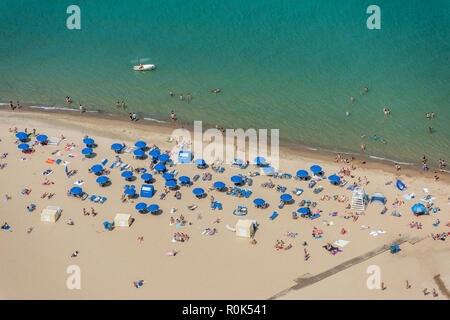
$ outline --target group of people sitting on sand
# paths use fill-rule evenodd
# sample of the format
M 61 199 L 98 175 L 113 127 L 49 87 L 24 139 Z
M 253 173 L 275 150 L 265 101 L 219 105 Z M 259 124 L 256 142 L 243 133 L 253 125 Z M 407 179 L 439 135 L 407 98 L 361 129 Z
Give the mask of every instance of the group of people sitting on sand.
M 190 237 L 187 234 L 183 233 L 177 232 L 173 234 L 173 238 L 172 242 L 184 242 L 188 241 Z

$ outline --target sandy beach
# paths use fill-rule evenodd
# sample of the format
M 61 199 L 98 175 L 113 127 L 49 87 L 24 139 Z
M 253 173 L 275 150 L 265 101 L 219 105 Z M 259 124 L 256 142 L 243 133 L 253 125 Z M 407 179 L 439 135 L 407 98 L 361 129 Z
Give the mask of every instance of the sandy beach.
M 172 150 L 176 141 L 169 142 L 173 128 L 71 113 L 32 112 L 28 110 L 13 112 L 0 110 L 0 154 L 8 154 L 0 160 L 0 180 L 0 225 L 8 224 L 11 228 L 0 230 L 0 299 L 450 299 L 450 252 L 449 239 L 435 241 L 430 234 L 447 234 L 450 230 L 450 191 L 448 174 L 429 172 L 403 168 L 397 173 L 392 164 L 357 158 L 350 162 L 335 162 L 333 155 L 307 153 L 285 147 L 280 150 L 280 173 L 289 173 L 293 177 L 282 179 L 260 175 L 252 177 L 254 185 L 242 187 L 253 191 L 248 198 L 238 197 L 210 189 L 213 182 L 222 181 L 231 188 L 231 176 L 261 171 L 250 164 L 245 170 L 224 164 L 224 173 L 218 173 L 211 168 L 199 169 L 193 164 L 179 164 L 169 169 L 179 171 L 176 176 L 201 177 L 190 187 L 180 187 L 181 199 L 176 199 L 172 190 L 161 201 L 160 196 L 164 189 L 164 179 L 149 168 L 150 161 L 134 159 L 132 154 L 119 154 L 120 158 L 132 168 L 144 168 L 153 174 L 156 193 L 151 199 L 138 198 L 123 203 L 121 199 L 125 184 L 134 184 L 139 191 L 142 181 L 136 172 L 136 181 L 126 182 L 119 167 L 110 168 L 116 155 L 111 149 L 112 143 L 124 143 L 129 146 L 140 140 L 159 147 L 161 151 Z M 24 154 L 19 148 L 14 128 L 52 137 L 66 137 L 57 145 L 35 145 L 33 154 Z M 353 191 L 346 189 L 355 183 L 370 196 L 379 191 L 386 197 L 387 212 L 381 215 L 384 205 L 368 204 L 365 211 L 348 210 Z M 342 187 L 333 185 L 326 179 L 318 180 L 315 187 L 308 188 L 309 181 L 293 179 L 299 169 L 309 170 L 312 165 L 320 165 L 326 177 L 339 173 L 348 183 Z M 255 244 L 227 229 L 226 225 L 234 226 L 239 219 L 256 220 L 259 226 L 254 235 Z M 108 199 L 102 204 L 67 196 L 67 192 L 81 179 L 82 189 L 90 195 L 99 195 Z M 108 158 L 105 168 L 109 170 L 110 185 L 101 188 L 89 168 Z M 134 221 L 129 228 L 116 227 L 111 231 L 105 230 L 103 222 L 113 220 L 116 213 L 130 213 Z M 301 200 L 316 202 L 310 209 L 314 212 L 320 210 L 320 217 L 313 220 L 300 217 L 293 219 L 292 212 L 297 211 Z M 367 288 L 367 267 L 379 266 L 385 290 Z M 78 265 L 81 271 L 81 289 L 69 290 L 66 285 L 67 267 Z M 414 216 L 410 208 L 428 195 L 434 198 L 429 215 Z M 48 206 L 61 206 L 62 214 L 57 223 L 41 222 L 41 211 Z M 160 205 L 161 215 L 139 214 L 134 206 L 140 201 Z M 86 158 L 82 153 L 84 136 L 95 139 L 94 157 Z M 280 197 L 284 193 L 292 195 L 294 202 L 279 209 Z M 174 232 L 189 234 L 189 241 L 172 242 Z M 184 215 L 186 224 L 178 227 L 170 224 L 170 216 L 175 218 Z M 252 201 L 262 197 L 270 206 L 266 209 L 255 208 Z M 231 213 L 239 206 L 247 206 L 248 214 L 242 218 Z M 199 186 L 208 194 L 204 199 L 197 199 L 191 191 Z M 210 196 L 222 204 L 223 210 L 211 209 Z M 341 251 L 333 255 L 324 248 L 329 242 Z M 390 254 L 390 245 L 399 242 L 401 251 Z M 408 187 L 402 192 L 395 186 L 398 178 Z M 214 235 L 202 234 L 206 228 L 217 229 Z M 75 175 L 67 178 L 65 167 L 76 171 Z M 83 215 L 83 207 L 90 212 L 92 207 L 97 215 Z M 349 241 L 342 248 L 333 244 L 339 240 Z M 67 161 L 66 165 L 51 163 L 47 159 Z M 262 187 L 269 179 L 275 184 L 274 188 Z M 277 241 L 283 241 L 284 250 L 275 248 Z M 211 180 L 202 180 L 203 173 L 211 173 Z M 137 288 L 132 283 L 144 279 L 143 285 Z M 296 188 L 304 189 L 301 195 L 292 194 Z M 277 192 L 277 184 L 286 188 L 286 192 Z M 274 220 L 268 219 L 275 210 L 279 214 Z M 34 203 L 36 207 L 31 213 L 26 207 Z M 322 236 L 316 239 L 312 235 L 314 229 Z M 319 186 L 324 188 L 318 194 L 312 191 Z M 54 194 L 50 199 L 41 197 L 45 193 Z M 186 208 L 191 204 L 198 205 L 194 211 Z M 401 217 L 390 215 L 394 210 L 401 213 Z M 28 194 L 20 194 L 25 189 L 32 189 Z M 77 257 L 70 257 L 75 250 L 79 252 Z M 52 170 L 51 174 L 44 176 L 45 170 Z M 175 256 L 167 256 L 172 251 L 178 252 Z M 348 174 L 340 173 L 343 168 L 348 170 Z M 46 178 L 51 184 L 42 185 Z M 66 224 L 70 218 L 75 225 Z M 305 259 L 305 248 L 310 258 Z M 317 276 L 317 280 L 304 281 Z

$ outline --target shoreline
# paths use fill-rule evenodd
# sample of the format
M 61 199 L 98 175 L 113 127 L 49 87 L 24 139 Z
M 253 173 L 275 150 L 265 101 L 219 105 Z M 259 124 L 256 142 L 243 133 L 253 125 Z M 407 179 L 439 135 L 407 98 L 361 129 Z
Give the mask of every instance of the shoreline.
M 393 174 L 405 176 L 418 176 L 431 178 L 435 175 L 439 175 L 439 180 L 450 182 L 448 171 L 441 171 L 437 168 L 431 166 L 429 171 L 425 172 L 418 163 L 407 163 L 371 155 L 357 154 L 344 151 L 336 151 L 321 149 L 310 146 L 289 142 L 281 138 L 279 139 L 280 155 L 288 159 L 294 157 L 299 157 L 311 160 L 316 160 L 338 164 L 340 163 L 332 160 L 339 154 L 347 158 L 353 158 L 353 161 L 347 163 L 343 162 L 341 166 L 348 166 L 351 164 L 357 164 L 367 169 L 378 169 Z M 138 118 L 140 121 L 132 123 L 120 113 L 106 112 L 102 110 L 88 110 L 80 114 L 78 109 L 63 107 L 29 106 L 21 106 L 20 110 L 10 111 L 9 106 L 5 103 L 0 103 L 0 112 L 13 114 L 17 115 L 21 114 L 42 115 L 63 115 L 77 121 L 83 118 L 89 121 L 100 119 L 115 122 L 120 125 L 127 123 L 137 129 L 150 131 L 161 130 L 170 135 L 173 130 L 181 128 L 186 129 L 192 134 L 194 126 L 180 121 L 174 122 L 167 121 L 149 118 Z M 202 129 L 205 130 L 215 127 L 208 124 L 202 123 Z M 397 163 L 401 165 L 401 170 L 397 172 L 393 166 Z M 270 137 L 267 138 L 268 149 L 270 150 Z

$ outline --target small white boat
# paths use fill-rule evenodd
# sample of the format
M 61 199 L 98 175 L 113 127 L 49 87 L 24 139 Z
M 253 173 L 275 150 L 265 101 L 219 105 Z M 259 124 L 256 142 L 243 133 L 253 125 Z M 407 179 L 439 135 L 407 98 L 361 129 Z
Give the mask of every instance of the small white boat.
M 151 70 L 155 69 L 155 65 L 153 64 L 145 64 L 143 65 L 133 66 L 133 70 L 138 71 Z

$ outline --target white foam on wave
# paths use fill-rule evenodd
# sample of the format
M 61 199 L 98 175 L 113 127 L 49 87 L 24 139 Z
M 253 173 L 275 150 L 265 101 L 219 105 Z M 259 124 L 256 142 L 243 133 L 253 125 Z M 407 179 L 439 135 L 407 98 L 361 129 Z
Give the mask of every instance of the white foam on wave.
M 30 106 L 30 108 L 42 109 L 47 110 L 54 110 L 71 111 L 79 111 L 78 109 L 65 107 L 51 106 Z M 100 112 L 97 110 L 85 110 L 85 112 L 89 112 L 93 113 Z
M 402 162 L 386 158 L 374 156 L 369 156 L 370 158 L 378 160 L 389 161 L 391 162 L 400 164 L 405 165 L 415 165 L 414 163 Z
M 159 120 L 151 118 L 144 118 L 144 120 L 153 121 L 159 123 L 166 123 L 166 121 Z

